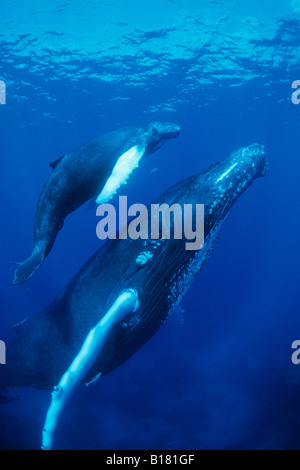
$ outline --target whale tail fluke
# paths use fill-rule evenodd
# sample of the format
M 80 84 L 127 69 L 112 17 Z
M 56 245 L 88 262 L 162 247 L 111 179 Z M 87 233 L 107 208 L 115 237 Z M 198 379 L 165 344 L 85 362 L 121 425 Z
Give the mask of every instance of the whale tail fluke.
M 44 250 L 40 249 L 35 249 L 32 254 L 30 258 L 19 264 L 16 270 L 14 275 L 13 284 L 16 285 L 24 282 L 28 280 L 38 269 L 45 258 L 45 254 Z

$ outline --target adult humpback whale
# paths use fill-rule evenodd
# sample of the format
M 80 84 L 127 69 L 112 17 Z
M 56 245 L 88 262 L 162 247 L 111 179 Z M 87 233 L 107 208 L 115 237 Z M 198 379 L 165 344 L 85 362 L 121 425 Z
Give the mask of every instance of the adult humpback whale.
M 205 241 L 201 251 L 185 251 L 185 240 L 150 240 L 110 240 L 88 261 L 51 305 L 41 312 L 28 318 L 15 327 L 17 336 L 7 351 L 7 365 L 0 368 L 0 387 L 31 386 L 42 389 L 51 389 L 58 384 L 53 394 L 53 400 L 47 416 L 43 440 L 45 448 L 51 448 L 54 428 L 61 410 L 75 386 L 81 382 L 88 382 L 101 374 L 105 374 L 122 364 L 156 333 L 178 303 L 194 278 L 203 267 L 213 249 L 225 218 L 235 201 L 256 178 L 265 175 L 267 168 L 263 146 L 253 145 L 236 151 L 228 158 L 197 175 L 185 179 L 166 191 L 157 202 L 170 204 L 205 204 Z
M 12 284 L 18 284 L 27 280 L 35 273 L 51 250 L 58 232 L 62 227 L 66 216 L 90 199 L 97 197 L 96 202 L 100 204 L 109 200 L 117 191 L 120 186 L 125 183 L 132 172 L 138 165 L 143 155 L 153 153 L 168 139 L 179 136 L 180 128 L 174 123 L 152 122 L 144 126 L 137 126 L 120 129 L 106 134 L 55 161 L 50 164 L 53 170 L 40 195 L 36 209 L 32 255 L 17 267 Z

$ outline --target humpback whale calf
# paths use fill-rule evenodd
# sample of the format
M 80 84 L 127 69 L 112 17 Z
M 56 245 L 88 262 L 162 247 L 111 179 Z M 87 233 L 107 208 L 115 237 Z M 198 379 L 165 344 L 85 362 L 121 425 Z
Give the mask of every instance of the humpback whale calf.
M 88 200 L 95 198 L 98 204 L 108 201 L 117 191 L 120 186 L 125 183 L 132 172 L 138 165 L 143 155 L 153 153 L 168 139 L 179 136 L 180 128 L 174 123 L 152 122 L 147 125 L 123 128 L 106 134 L 87 144 L 51 163 L 52 172 L 41 193 L 36 207 L 32 255 L 17 267 L 12 284 L 19 284 L 26 281 L 35 273 L 51 250 L 58 232 L 62 229 L 64 220 L 68 214 L 75 210 Z
M 206 262 L 215 245 L 225 218 L 233 205 L 239 197 L 257 178 L 265 175 L 267 170 L 264 147 L 256 144 L 239 150 L 202 173 L 187 178 L 167 190 L 157 201 L 169 204 L 205 204 L 205 232 L 204 245 L 200 251 L 185 250 L 185 239 L 141 239 L 111 240 L 98 250 L 75 276 L 60 295 L 43 311 L 31 316 L 14 327 L 17 335 L 7 350 L 6 366 L 0 367 L 0 387 L 32 386 L 41 389 L 54 389 L 43 433 L 43 448 L 49 449 L 53 447 L 53 436 L 60 412 L 74 389 L 78 384 L 90 381 L 115 369 L 141 348 L 159 329 L 179 302 L 189 286 Z

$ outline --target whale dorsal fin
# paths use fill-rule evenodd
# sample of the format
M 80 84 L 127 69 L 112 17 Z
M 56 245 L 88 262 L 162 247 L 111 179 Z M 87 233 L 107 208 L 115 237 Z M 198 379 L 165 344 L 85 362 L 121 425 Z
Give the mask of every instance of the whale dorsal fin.
M 48 165 L 53 169 L 57 168 L 56 167 L 64 157 L 65 156 L 63 156 L 58 159 L 53 161 Z
M 15 323 L 12 327 L 12 330 L 16 332 L 17 334 L 21 334 L 24 328 L 24 325 L 26 321 L 26 319 L 25 319 L 20 322 L 16 324 Z

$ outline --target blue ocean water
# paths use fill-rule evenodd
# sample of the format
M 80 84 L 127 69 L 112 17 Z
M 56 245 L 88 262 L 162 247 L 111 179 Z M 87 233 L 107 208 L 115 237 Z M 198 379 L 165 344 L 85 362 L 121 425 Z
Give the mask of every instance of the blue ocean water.
M 96 215 L 84 206 L 68 217 L 50 255 L 33 278 L 21 286 L 11 286 L 16 261 L 24 260 L 30 254 L 36 200 L 50 172 L 48 163 L 93 138 L 118 127 L 155 120 L 176 122 L 182 129 L 180 136 L 143 161 L 126 187 L 130 200 L 148 204 L 174 183 L 186 176 L 198 173 L 242 146 L 257 142 L 266 145 L 269 172 L 244 194 L 229 214 L 214 253 L 181 302 L 181 310 L 173 315 L 156 336 L 125 364 L 90 387 L 78 388 L 65 410 L 56 433 L 56 449 L 300 449 L 299 403 L 300 367 L 291 363 L 291 343 L 300 338 L 299 299 L 299 186 L 300 108 L 291 102 L 293 80 L 300 80 L 300 0 L 254 1 L 132 0 L 49 2 L 22 1 L 0 4 L 0 79 L 6 83 L 6 105 L 0 105 L 1 205 L 0 283 L 1 290 L 0 338 L 8 344 L 14 336 L 10 326 L 46 307 L 101 244 L 95 235 Z M 0 407 L 0 449 L 39 449 L 45 415 L 50 402 L 50 392 L 23 388 L 18 391 L 21 400 Z

